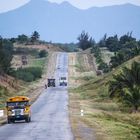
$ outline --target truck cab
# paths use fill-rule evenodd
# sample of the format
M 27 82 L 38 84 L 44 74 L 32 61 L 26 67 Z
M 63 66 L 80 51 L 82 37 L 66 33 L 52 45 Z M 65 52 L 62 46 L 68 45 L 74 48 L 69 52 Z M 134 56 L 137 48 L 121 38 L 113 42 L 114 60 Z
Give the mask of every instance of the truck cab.
M 60 77 L 59 80 L 60 86 L 67 86 L 67 78 L 65 77 Z
M 30 122 L 31 120 L 31 114 L 30 103 L 30 99 L 28 97 L 24 96 L 14 96 L 16 97 L 12 97 L 7 100 L 6 105 L 7 117 L 7 121 L 8 123 L 15 122 L 17 120 L 25 120 L 26 122 Z
M 55 83 L 55 79 L 48 79 L 48 87 L 55 87 L 56 86 Z

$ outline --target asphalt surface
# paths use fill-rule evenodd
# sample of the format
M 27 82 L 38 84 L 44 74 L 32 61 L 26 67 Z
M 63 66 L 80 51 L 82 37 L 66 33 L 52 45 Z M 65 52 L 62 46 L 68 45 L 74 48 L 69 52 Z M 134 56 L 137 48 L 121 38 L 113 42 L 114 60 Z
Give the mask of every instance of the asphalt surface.
M 32 106 L 32 120 L 30 123 L 26 123 L 23 121 L 17 122 L 12 124 L 8 124 L 1 126 L 0 127 L 0 140 L 73 140 L 73 136 L 71 130 L 69 119 L 68 106 L 68 94 L 67 87 L 60 87 L 59 84 L 59 77 L 63 75 L 67 76 L 68 74 L 68 55 L 65 53 L 58 53 L 57 56 L 56 68 L 54 76 L 56 79 L 57 86 L 54 88 L 50 87 L 46 91 L 45 88 L 43 92 L 37 100 Z

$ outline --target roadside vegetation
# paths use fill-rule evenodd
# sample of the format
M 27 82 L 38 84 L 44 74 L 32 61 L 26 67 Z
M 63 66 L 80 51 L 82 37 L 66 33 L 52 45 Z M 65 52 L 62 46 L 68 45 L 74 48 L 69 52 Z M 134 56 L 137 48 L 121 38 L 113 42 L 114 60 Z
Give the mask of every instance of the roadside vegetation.
M 84 116 L 78 119 L 80 119 L 85 123 L 95 130 L 97 137 L 97 138 L 102 139 L 117 140 L 121 140 L 125 139 L 130 140 L 136 140 L 140 139 L 140 113 L 138 107 L 140 102 L 140 91 L 139 87 L 140 82 L 138 74 L 140 73 L 140 69 L 139 67 L 140 63 L 140 58 L 139 56 L 117 67 L 116 69 L 109 73 L 102 76 L 92 78 L 92 76 L 90 80 L 87 80 L 85 84 L 73 90 L 71 90 L 71 100 L 78 103 L 80 107 L 79 108 L 84 110 Z M 131 80 L 131 83 L 130 81 L 126 80 Z M 72 99 L 76 98 L 76 100 Z M 122 69 L 123 66 L 123 71 Z M 133 112 L 138 112 L 136 113 Z
M 64 44 L 60 43 L 51 43 L 55 46 L 59 46 L 59 48 L 66 52 L 78 52 L 78 47 L 77 43 L 62 43 Z
M 81 50 L 87 50 L 85 49 L 91 48 L 91 53 L 94 54 L 95 58 L 96 58 L 96 62 L 98 66 L 98 70 L 102 70 L 105 74 L 106 73 L 110 71 L 123 63 L 135 57 L 136 56 L 140 55 L 140 40 L 135 40 L 137 39 L 132 36 L 132 33 L 128 33 L 120 37 L 120 38 L 116 35 L 107 37 L 106 33 L 103 38 L 98 42 L 96 43 L 94 39 L 87 33 L 84 31 L 79 35 L 78 39 L 79 43 L 78 44 L 79 48 L 83 49 Z M 106 62 L 105 61 L 102 56 L 102 52 L 101 49 L 104 48 L 105 48 L 111 52 L 115 55 L 110 57 L 110 61 L 108 63 Z
M 82 84 L 77 88 L 70 90 L 70 108 L 72 112 L 70 113 L 73 130 L 75 132 L 76 138 L 81 140 L 84 139 L 80 131 L 79 124 L 82 122 L 87 125 L 89 130 L 96 135 L 96 139 L 103 140 L 140 140 L 140 78 L 140 46 L 139 41 L 134 38 L 131 33 L 124 35 L 119 38 L 117 35 L 109 37 L 108 38 L 106 34 L 97 44 L 93 38 L 83 31 L 78 38 L 79 42 L 79 48 L 86 52 L 86 50 L 91 48 L 91 54 L 93 54 L 96 59 L 96 63 L 98 67 L 98 70 L 102 70 L 104 74 L 97 76 L 82 77 L 78 77 Z M 108 51 L 110 57 L 106 58 L 110 60 L 105 61 L 104 57 L 105 57 L 104 49 Z M 83 116 L 80 117 L 80 110 L 83 110 Z M 86 72 L 81 71 L 81 75 Z M 79 115 L 75 113 L 79 111 Z M 82 82 L 84 78 L 84 83 Z
M 28 47 L 28 45 L 39 45 L 43 43 L 44 45 L 44 42 L 39 39 L 40 34 L 36 31 L 34 31 L 31 36 L 32 37 L 29 37 L 25 35 L 20 35 L 16 38 L 5 39 L 5 38 L 0 37 L 0 108 L 4 107 L 5 100 L 9 97 L 16 95 L 26 95 L 30 96 L 29 91 L 36 88 L 36 81 L 39 81 L 44 73 L 44 68 L 46 68 L 48 56 L 48 53 L 46 49 L 33 48 Z M 33 96 L 33 97 L 37 94 L 31 96 Z

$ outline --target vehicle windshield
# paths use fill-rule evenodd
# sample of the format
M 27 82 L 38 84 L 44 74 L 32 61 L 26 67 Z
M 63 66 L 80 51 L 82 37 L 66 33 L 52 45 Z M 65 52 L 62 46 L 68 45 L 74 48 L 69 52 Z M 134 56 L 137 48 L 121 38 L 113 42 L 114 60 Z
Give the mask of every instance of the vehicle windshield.
M 49 82 L 54 82 L 56 80 L 54 79 L 49 79 Z
M 66 77 L 61 77 L 61 80 L 66 80 Z
M 29 105 L 29 102 L 27 101 L 24 101 L 20 102 L 8 102 L 7 105 L 9 107 L 14 107 L 19 106 L 23 107 Z

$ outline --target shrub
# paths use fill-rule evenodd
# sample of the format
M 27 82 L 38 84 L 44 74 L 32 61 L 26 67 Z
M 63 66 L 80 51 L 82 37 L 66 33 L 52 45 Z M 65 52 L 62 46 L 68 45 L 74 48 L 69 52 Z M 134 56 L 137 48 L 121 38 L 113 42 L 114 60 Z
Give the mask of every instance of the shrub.
M 42 50 L 39 52 L 39 56 L 40 58 L 48 56 L 47 55 L 47 51 L 46 50 Z
M 39 78 L 41 78 L 42 73 L 42 69 L 38 67 L 30 67 L 28 68 L 21 68 L 16 71 L 14 71 L 10 74 L 13 76 L 17 78 L 18 79 L 20 79 L 27 82 L 31 82 L 37 80 Z

